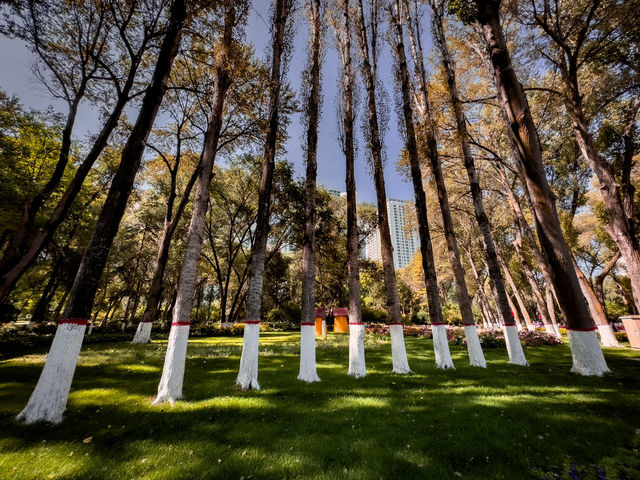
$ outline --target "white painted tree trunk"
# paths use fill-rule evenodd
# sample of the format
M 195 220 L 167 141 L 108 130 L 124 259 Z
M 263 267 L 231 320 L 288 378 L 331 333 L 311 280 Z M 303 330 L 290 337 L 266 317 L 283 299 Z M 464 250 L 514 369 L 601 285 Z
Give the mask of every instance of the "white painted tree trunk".
M 550 324 L 544 323 L 545 333 L 556 336 L 556 333 L 554 329 L 552 324 L 548 323 Z
M 260 327 L 259 322 L 245 322 L 244 327 L 243 347 L 241 357 L 239 372 L 235 383 L 240 386 L 243 390 L 252 389 L 260 389 L 258 381 L 258 364 L 259 342 L 259 335 Z
M 517 330 L 514 325 L 505 325 L 503 328 L 504 335 L 510 363 L 524 366 L 528 366 L 521 343 L 520 342 Z
M 602 346 L 607 347 L 621 347 L 616 337 L 610 324 L 605 325 L 597 325 L 597 328 L 600 335 L 600 339 Z
M 16 418 L 28 424 L 40 421 L 55 423 L 60 423 L 65 410 L 74 373 L 82 344 L 87 322 L 82 320 L 69 319 L 60 321 L 43 370 L 36 386 L 26 406 Z
M 561 334 L 559 326 L 557 323 L 554 323 L 553 326 L 556 337 L 560 339 L 562 335 Z
M 476 325 L 465 325 L 464 328 L 470 365 L 479 367 L 486 368 L 486 361 L 482 349 L 477 330 Z
M 94 326 L 94 322 L 92 321 L 93 322 L 89 323 L 87 332 L 86 333 L 88 336 L 92 334 L 93 326 Z
M 435 356 L 436 367 L 442 369 L 455 369 L 450 353 L 446 329 L 445 325 L 438 324 L 438 325 L 431 325 L 433 340 L 433 344 Z
M 532 324 L 528 324 L 527 327 L 528 331 L 535 331 L 535 326 Z
M 172 406 L 176 400 L 182 398 L 182 391 L 185 368 L 186 356 L 189 334 L 190 322 L 174 322 L 171 327 L 162 375 L 158 388 L 158 394 L 152 405 L 158 405 L 168 400 Z
M 300 367 L 299 374 L 297 378 L 308 383 L 319 382 L 321 378 L 317 375 L 316 364 L 315 326 L 316 325 L 312 323 L 301 325 L 301 336 Z
M 145 344 L 150 342 L 150 337 L 152 329 L 152 322 L 145 321 L 141 321 L 138 325 L 135 335 L 132 341 L 132 344 Z
M 605 373 L 610 373 L 594 329 L 586 331 L 572 330 L 567 330 L 573 359 L 573 366 L 571 371 L 585 376 L 601 376 Z
M 364 351 L 364 345 L 365 327 L 363 323 L 349 323 L 349 363 L 348 374 L 356 378 L 360 378 L 366 376 L 366 367 Z
M 401 324 L 393 324 L 389 325 L 391 342 L 393 371 L 394 373 L 403 374 L 411 373 L 411 370 L 409 366 L 406 351 L 403 332 L 403 328 Z
M 322 319 L 322 336 L 325 337 L 326 337 L 327 333 L 327 326 L 326 319 Z

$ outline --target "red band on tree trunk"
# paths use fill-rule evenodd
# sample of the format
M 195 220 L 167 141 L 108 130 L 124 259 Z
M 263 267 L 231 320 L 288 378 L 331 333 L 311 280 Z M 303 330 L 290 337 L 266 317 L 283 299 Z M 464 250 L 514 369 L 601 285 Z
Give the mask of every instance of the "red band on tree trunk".
M 515 323 L 511 324 L 509 324 L 503 323 L 502 326 L 505 327 L 516 327 Z
M 301 326 L 315 326 L 315 323 L 309 322 L 304 322 L 306 323 L 301 323 Z
M 258 321 L 245 321 L 244 324 L 251 325 L 259 325 L 260 323 L 259 319 Z
M 174 322 L 173 321 L 172 326 L 188 326 L 190 325 L 190 321 L 180 321 L 178 322 Z
M 88 322 L 88 319 L 76 318 L 64 318 L 66 319 L 62 319 L 59 321 L 59 325 L 66 324 L 82 325 L 86 326 Z
M 153 320 L 143 320 L 139 323 L 153 323 Z
M 593 326 L 595 327 L 587 328 L 566 328 L 567 331 L 573 331 L 586 332 L 593 331 L 597 330 L 597 326 Z
M 364 325 L 364 323 L 362 322 L 350 322 L 349 325 Z

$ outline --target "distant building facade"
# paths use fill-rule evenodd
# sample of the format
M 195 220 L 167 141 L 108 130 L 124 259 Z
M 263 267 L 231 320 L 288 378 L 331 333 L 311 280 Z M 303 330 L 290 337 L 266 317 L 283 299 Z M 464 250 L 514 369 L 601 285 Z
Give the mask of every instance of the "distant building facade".
M 419 239 L 415 233 L 409 235 L 405 234 L 406 228 L 405 207 L 407 202 L 400 200 L 389 199 L 387 202 L 387 208 L 393 253 L 394 268 L 399 269 L 405 267 L 411 260 L 419 247 Z M 365 255 L 367 259 L 375 261 L 382 261 L 380 234 L 378 229 L 367 238 L 365 245 Z

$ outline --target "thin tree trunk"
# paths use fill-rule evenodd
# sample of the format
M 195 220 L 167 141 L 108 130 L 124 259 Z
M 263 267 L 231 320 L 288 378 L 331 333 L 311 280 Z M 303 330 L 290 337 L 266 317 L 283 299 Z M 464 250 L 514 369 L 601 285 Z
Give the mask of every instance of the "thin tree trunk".
M 478 10 L 477 18 L 480 24 L 486 48 L 489 53 L 500 100 L 518 148 L 519 156 L 526 180 L 526 186 L 532 199 L 535 224 L 542 249 L 552 269 L 553 281 L 560 304 L 560 308 L 567 321 L 572 345 L 573 361 L 573 370 L 584 375 L 600 375 L 609 371 L 600 348 L 594 331 L 595 325 L 589 314 L 586 302 L 580 291 L 579 283 L 571 262 L 571 256 L 562 232 L 555 205 L 543 166 L 541 146 L 525 94 L 515 74 L 500 23 L 499 14 L 500 2 L 495 0 L 474 0 Z
M 357 205 L 354 165 L 355 161 L 354 132 L 355 115 L 354 110 L 354 73 L 352 68 L 351 41 L 351 8 L 349 0 L 343 0 L 339 5 L 339 14 L 343 20 L 334 19 L 335 35 L 342 67 L 341 89 L 342 135 L 340 139 L 346 163 L 347 222 L 347 251 L 349 302 L 349 365 L 348 374 L 356 378 L 366 377 L 366 366 L 364 352 L 364 325 L 362 321 L 360 286 Z
M 604 307 L 599 301 L 595 292 L 588 280 L 579 267 L 579 266 L 572 255 L 572 260 L 575 271 L 580 283 L 581 288 L 588 305 L 592 317 L 595 323 L 600 336 L 601 343 L 606 347 L 619 347 L 620 345 L 615 336 L 612 328 L 607 319 Z
M 29 324 L 29 328 L 31 329 L 38 323 L 40 323 L 45 320 L 52 299 L 56 292 L 58 284 L 58 272 L 59 266 L 58 262 L 55 262 L 52 271 L 49 276 L 49 279 L 40 297 L 33 310 Z
M 316 368 L 315 341 L 315 266 L 316 192 L 318 127 L 320 113 L 321 97 L 320 73 L 322 60 L 324 37 L 325 30 L 321 23 L 325 14 L 326 4 L 325 0 L 309 0 L 307 4 L 307 13 L 311 38 L 310 45 L 309 65 L 304 74 L 307 82 L 308 96 L 305 100 L 306 104 L 305 119 L 307 123 L 306 138 L 306 172 L 304 228 L 302 242 L 302 306 L 300 367 L 298 379 L 309 383 L 320 381 Z
M 150 338 L 153 322 L 157 320 L 158 314 L 159 304 L 162 298 L 164 275 L 168 261 L 171 242 L 176 229 L 188 202 L 193 187 L 199 175 L 200 169 L 200 164 L 194 171 L 187 184 L 182 198 L 174 215 L 173 214 L 173 202 L 172 198 L 168 203 L 165 219 L 163 232 L 158 244 L 158 248 L 152 278 L 146 298 L 146 306 L 141 320 L 138 325 L 132 344 L 141 344 L 150 342 Z
M 443 21 L 443 13 L 440 8 L 432 4 L 432 8 L 436 43 L 440 51 L 447 80 L 448 91 L 456 123 L 456 129 L 462 152 L 464 164 L 467 172 L 473 201 L 475 217 L 480 228 L 490 279 L 495 289 L 497 308 L 499 316 L 505 332 L 505 338 L 510 362 L 519 365 L 528 365 L 517 332 L 513 317 L 511 315 L 504 282 L 497 257 L 495 243 L 492 236 L 490 223 L 484 207 L 479 179 L 470 145 L 470 140 L 457 87 L 455 69 L 446 42 Z
M 146 144 L 147 139 L 167 87 L 167 83 L 173 62 L 178 50 L 187 13 L 184 0 L 175 0 L 171 6 L 171 13 L 166 32 L 158 55 L 154 74 L 149 87 L 144 96 L 138 118 L 122 153 L 122 157 L 100 215 L 71 290 L 63 318 L 60 322 L 44 368 L 36 387 L 23 411 L 18 415 L 18 419 L 31 423 L 38 421 L 60 422 L 65 408 L 86 325 L 90 316 L 100 277 L 105 265 L 109 251 L 125 209 Z
M 513 278 L 501 252 L 499 248 L 497 252 L 499 261 L 501 265 L 505 276 L 510 286 L 518 304 L 521 314 L 529 331 L 535 330 L 535 326 L 534 326 L 521 294 Z
M 201 285 L 196 284 L 210 194 L 210 186 L 213 175 L 213 170 L 223 118 L 226 95 L 231 84 L 230 59 L 234 29 L 236 25 L 238 12 L 234 0 L 225 0 L 224 31 L 220 49 L 216 56 L 215 76 L 216 81 L 208 127 L 205 135 L 192 214 L 178 286 L 176 303 L 174 308 L 171 327 L 162 375 L 159 383 L 157 396 L 153 403 L 155 405 L 168 401 L 172 404 L 182 396 L 182 391 L 188 340 L 194 297 L 197 296 L 196 321 L 198 317 L 201 298 Z
M 402 318 L 400 313 L 393 256 L 393 251 L 388 220 L 388 215 L 385 182 L 383 169 L 382 148 L 378 119 L 376 92 L 376 47 L 372 44 L 370 49 L 364 12 L 363 0 L 358 0 L 356 16 L 354 20 L 356 28 L 362 63 L 362 73 L 364 78 L 367 95 L 368 137 L 368 144 L 373 160 L 373 170 L 377 201 L 378 225 L 380 233 L 383 273 L 392 347 L 393 372 L 402 374 L 411 372 L 407 359 L 402 326 Z M 378 7 L 372 2 L 371 42 L 375 43 L 377 39 L 377 14 L 374 9 Z
M 455 368 L 450 353 L 445 325 L 442 314 L 435 263 L 429 227 L 425 192 L 423 185 L 414 124 L 410 80 L 407 65 L 401 16 L 400 0 L 395 0 L 393 4 L 389 6 L 389 13 L 391 20 L 391 29 L 392 47 L 394 48 L 397 62 L 397 80 L 400 85 L 405 136 L 405 144 L 409 157 L 410 168 L 415 198 L 415 205 L 419 231 L 421 256 L 427 295 L 430 320 L 432 331 L 436 366 L 442 369 Z M 433 129 L 431 131 L 429 149 L 430 157 L 436 156 L 435 162 L 439 165 Z M 431 159 L 433 168 L 433 158 Z
M 280 108 L 281 82 L 282 76 L 286 70 L 286 55 L 290 48 L 291 37 L 290 26 L 291 20 L 290 15 L 294 5 L 293 0 L 274 0 L 273 32 L 271 62 L 271 76 L 269 88 L 270 101 L 268 122 L 263 157 L 263 163 L 254 240 L 250 257 L 250 267 L 246 305 L 246 318 L 244 331 L 243 346 L 239 371 L 236 382 L 242 389 L 259 389 L 258 376 L 258 361 L 259 335 L 267 241 L 268 237 L 271 197 L 276 151 Z
M 621 256 L 620 251 L 617 251 L 609 261 L 605 265 L 600 273 L 595 277 L 594 284 L 594 289 L 599 301 L 604 307 L 605 303 L 604 286 L 603 288 L 604 281 L 614 267 Z

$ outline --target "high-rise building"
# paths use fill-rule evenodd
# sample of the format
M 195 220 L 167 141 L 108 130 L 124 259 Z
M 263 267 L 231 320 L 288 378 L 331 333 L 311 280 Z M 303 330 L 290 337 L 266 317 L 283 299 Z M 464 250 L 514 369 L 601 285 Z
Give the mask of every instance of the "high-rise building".
M 405 267 L 411 260 L 419 247 L 419 239 L 415 233 L 406 234 L 406 226 L 405 209 L 407 202 L 400 200 L 389 199 L 387 202 L 387 208 L 393 253 L 394 268 L 399 269 Z M 382 261 L 380 236 L 378 228 L 366 239 L 365 254 L 367 259 L 377 261 Z

